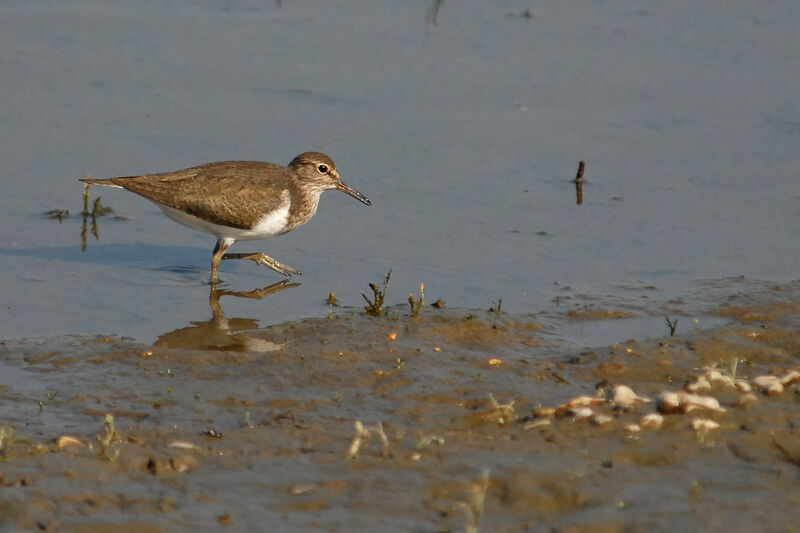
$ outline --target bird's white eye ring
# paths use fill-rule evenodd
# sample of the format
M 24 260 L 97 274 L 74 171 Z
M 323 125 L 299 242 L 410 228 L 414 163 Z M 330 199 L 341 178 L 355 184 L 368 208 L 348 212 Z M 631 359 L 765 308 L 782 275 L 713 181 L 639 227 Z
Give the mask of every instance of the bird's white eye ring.
M 319 164 L 317 167 L 318 172 L 322 174 L 327 174 L 329 170 L 329 169 L 328 165 L 324 164 Z

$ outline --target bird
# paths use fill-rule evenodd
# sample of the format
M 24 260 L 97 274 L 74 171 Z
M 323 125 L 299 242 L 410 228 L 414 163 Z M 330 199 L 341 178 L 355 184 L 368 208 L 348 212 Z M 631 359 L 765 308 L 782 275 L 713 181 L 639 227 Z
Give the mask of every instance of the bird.
M 283 234 L 309 221 L 316 213 L 321 193 L 330 189 L 342 191 L 370 207 L 371 201 L 360 192 L 341 181 L 335 162 L 328 155 L 318 152 L 304 152 L 297 156 L 285 167 L 273 163 L 256 161 L 226 161 L 209 163 L 172 172 L 110 178 L 84 178 L 79 180 L 85 183 L 120 188 L 133 192 L 156 204 L 168 218 L 187 227 L 216 236 L 218 241 L 213 249 L 211 283 L 217 284 L 219 266 L 222 259 L 250 259 L 288 277 L 302 274 L 297 270 L 285 265 L 263 253 L 225 253 L 236 240 L 260 240 Z

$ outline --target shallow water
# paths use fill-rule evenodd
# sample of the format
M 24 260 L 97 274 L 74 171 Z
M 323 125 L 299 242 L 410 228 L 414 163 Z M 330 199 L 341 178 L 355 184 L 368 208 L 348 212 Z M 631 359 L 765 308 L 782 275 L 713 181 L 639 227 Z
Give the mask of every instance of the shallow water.
M 102 217 L 85 253 L 80 251 L 82 188 L 76 179 L 172 170 L 219 159 L 259 159 L 285 164 L 299 152 L 315 148 L 333 155 L 345 180 L 374 200 L 370 209 L 339 193 L 326 192 L 313 222 L 277 239 L 236 244 L 235 251 L 264 251 L 303 272 L 302 285 L 264 303 L 233 301 L 234 314 L 267 323 L 328 314 L 324 301 L 332 290 L 348 305 L 360 305 L 359 292 L 393 268 L 394 303 L 424 282 L 430 295 L 480 309 L 501 298 L 507 310 L 524 313 L 545 310 L 565 285 L 601 295 L 618 293 L 621 284 L 653 287 L 663 300 L 693 292 L 696 280 L 741 275 L 780 282 L 798 277 L 798 169 L 800 60 L 794 26 L 799 10 L 794 3 L 690 2 L 643 8 L 623 2 L 533 5 L 525 1 L 443 3 L 434 21 L 429 0 L 382 6 L 354 1 L 311 6 L 300 2 L 138 2 L 136 8 L 82 0 L 74 2 L 5 3 L 0 9 L 0 61 L 4 97 L 0 103 L 4 192 L 0 197 L 0 222 L 6 229 L 0 260 L 4 275 L 0 338 L 73 333 L 126 335 L 151 343 L 163 330 L 203 319 L 212 239 L 173 223 L 151 204 L 125 191 L 93 189 L 121 220 Z M 246 291 L 271 285 L 278 276 L 250 262 L 223 263 L 223 278 L 231 290 Z M 583 206 L 576 206 L 573 178 L 580 160 L 586 160 Z M 71 211 L 60 223 L 39 215 L 56 207 Z

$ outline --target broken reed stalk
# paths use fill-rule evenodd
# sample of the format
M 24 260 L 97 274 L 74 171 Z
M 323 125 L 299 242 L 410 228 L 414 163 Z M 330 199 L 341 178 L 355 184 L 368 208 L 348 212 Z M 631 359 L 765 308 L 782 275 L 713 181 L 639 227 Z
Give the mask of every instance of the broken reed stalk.
M 94 200 L 91 211 L 89 210 L 90 198 L 90 183 L 84 183 L 83 208 L 82 212 L 83 220 L 81 235 L 81 250 L 85 252 L 87 247 L 86 239 L 88 231 L 88 221 L 90 217 L 92 222 L 91 229 L 92 235 L 99 240 L 97 218 L 106 215 L 114 210 L 109 207 L 101 205 L 101 197 L 98 197 Z M 90 174 L 87 174 L 87 179 L 90 179 Z
M 103 436 L 98 435 L 97 438 L 101 445 L 105 446 L 109 446 L 116 434 L 116 432 L 113 415 L 107 413 L 104 418 L 104 423 L 106 428 L 105 433 Z
M 99 216 L 103 216 L 112 211 L 112 208 L 105 206 L 101 206 L 101 197 L 97 197 L 94 202 L 91 214 L 92 218 L 95 218 Z
M 408 300 L 411 307 L 411 316 L 416 317 L 418 316 L 424 303 L 424 284 L 420 283 L 420 296 L 419 300 L 415 300 L 413 294 L 409 292 Z
M 370 288 L 373 292 L 373 298 L 372 302 L 362 291 L 361 294 L 367 304 L 364 308 L 368 314 L 376 316 L 382 316 L 384 313 L 383 306 L 392 270 L 390 269 L 385 278 L 382 289 L 379 289 L 374 283 L 369 283 Z
M 580 161 L 579 164 L 578 171 L 575 180 L 577 182 L 583 182 L 583 176 L 585 168 L 585 161 Z
M 82 216 L 83 216 L 81 236 L 81 251 L 85 252 L 87 248 L 87 239 L 88 229 L 87 225 L 90 214 L 89 210 L 90 188 L 90 183 L 84 183 L 83 204 Z M 87 179 L 90 179 L 90 174 L 87 174 Z
M 90 216 L 89 208 L 90 190 L 90 183 L 84 183 L 83 203 L 83 207 L 82 216 L 86 217 Z M 86 179 L 90 179 L 90 174 L 87 174 Z
M 669 317 L 665 317 L 666 321 L 668 327 L 670 332 L 670 336 L 674 336 L 675 334 L 678 321 L 678 318 L 673 321 L 670 320 Z
M 112 462 L 116 461 L 120 453 L 119 449 L 112 449 L 112 443 L 115 438 L 121 437 L 115 427 L 113 414 L 106 414 L 104 418 L 104 423 L 106 427 L 105 434 L 103 435 L 97 435 L 96 438 L 100 445 L 102 454 L 108 461 Z
M 81 252 L 85 252 L 87 248 L 87 236 L 88 230 L 87 223 L 87 219 L 84 215 L 83 220 L 81 234 Z
M 579 206 L 583 204 L 583 192 L 582 188 L 583 186 L 584 180 L 583 176 L 585 168 L 585 161 L 580 161 L 576 177 L 574 181 L 576 185 L 576 202 Z
M 335 306 L 339 306 L 339 304 L 336 299 L 334 292 L 330 292 L 327 302 L 329 306 L 329 313 L 328 317 L 329 319 L 333 319 L 333 307 Z

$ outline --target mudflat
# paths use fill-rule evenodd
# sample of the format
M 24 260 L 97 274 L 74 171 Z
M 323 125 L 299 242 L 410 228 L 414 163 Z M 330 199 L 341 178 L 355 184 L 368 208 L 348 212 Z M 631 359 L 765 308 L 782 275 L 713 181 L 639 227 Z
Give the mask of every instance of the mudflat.
M 800 281 L 779 285 L 742 279 L 716 282 L 691 301 L 627 302 L 615 299 L 565 307 L 563 312 L 517 315 L 502 311 L 421 307 L 416 317 L 409 305 L 394 305 L 377 317 L 356 309 L 331 308 L 331 316 L 259 327 L 249 319 L 225 318 L 220 308 L 212 320 L 165 334 L 152 346 L 121 338 L 68 336 L 7 340 L 0 343 L 0 421 L 0 527 L 52 531 L 164 531 L 213 529 L 305 531 L 554 531 L 793 530 L 800 507 L 800 388 Z M 630 334 L 609 345 L 586 346 L 562 334 L 579 324 L 618 331 L 629 320 Z M 675 331 L 660 338 L 636 338 L 643 319 L 664 321 L 667 312 Z

